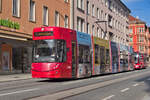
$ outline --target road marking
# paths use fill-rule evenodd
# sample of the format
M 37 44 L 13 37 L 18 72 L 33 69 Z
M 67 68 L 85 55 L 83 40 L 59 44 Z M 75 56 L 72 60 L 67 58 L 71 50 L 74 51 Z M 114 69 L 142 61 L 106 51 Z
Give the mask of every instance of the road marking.
M 14 94 L 26 92 L 32 91 L 39 90 L 39 88 L 34 88 L 36 89 L 31 89 L 18 91 L 8 93 L 0 94 L 0 96 L 4 96 Z
M 79 83 L 84 81 L 88 79 L 82 79 L 84 80 L 79 80 L 71 81 L 63 83 L 61 84 L 66 85 L 75 83 Z
M 131 88 L 126 88 L 122 90 L 121 91 L 121 92 L 125 92 L 129 90 Z
M 78 95 L 82 93 L 88 92 L 94 90 L 94 89 L 98 89 L 105 86 L 110 85 L 114 83 L 116 83 L 131 79 L 132 78 L 138 77 L 142 75 L 149 74 L 149 72 L 143 72 L 145 73 L 134 74 L 136 75 L 131 75 L 127 77 L 119 78 L 115 79 L 102 82 L 91 84 L 84 86 L 79 87 L 70 89 L 64 91 L 60 91 L 59 93 L 59 91 L 56 93 L 51 94 L 43 96 L 30 99 L 28 100 L 48 100 L 50 97 L 52 100 L 56 100 L 66 98 L 71 96 Z
M 134 84 L 133 86 L 135 87 L 139 85 L 140 84 Z
M 101 100 L 108 100 L 114 97 L 116 95 L 111 95 L 107 97 Z
M 139 83 L 141 84 L 145 84 L 145 82 L 143 81 L 141 82 Z

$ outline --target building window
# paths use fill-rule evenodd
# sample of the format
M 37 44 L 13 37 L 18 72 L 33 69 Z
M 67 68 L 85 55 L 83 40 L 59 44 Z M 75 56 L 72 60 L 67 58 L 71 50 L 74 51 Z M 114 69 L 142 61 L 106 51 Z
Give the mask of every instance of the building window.
M 144 28 L 141 29 L 142 33 L 144 32 Z
M 13 0 L 13 16 L 18 17 L 20 17 L 20 0 Z
M 102 3 L 106 3 L 104 2 L 106 1 L 102 0 Z
M 48 7 L 44 6 L 43 9 L 43 25 L 49 26 L 48 25 Z
M 95 15 L 94 6 L 93 4 L 92 6 L 92 16 L 94 16 Z
M 84 10 L 84 0 L 81 0 L 81 9 Z
M 99 28 L 97 26 L 97 32 L 96 36 L 98 37 L 99 36 L 99 32 L 100 32 Z
M 92 25 L 92 35 L 96 35 L 94 33 L 94 25 Z
M 131 36 L 130 38 L 130 42 L 133 42 L 133 38 Z
M 113 28 L 112 27 L 112 23 L 113 25 L 112 20 L 112 16 L 108 15 L 108 23 L 109 27 Z
M 107 22 L 107 14 L 105 12 L 105 19 Z
M 109 0 L 108 1 L 108 7 L 112 12 L 112 2 Z
M 105 5 L 108 6 L 108 0 L 105 0 Z
M 84 10 L 84 0 L 77 0 L 77 8 L 82 9 L 80 10 Z
M 83 19 L 79 17 L 77 17 L 77 30 L 81 32 L 84 32 L 84 19 Z
M 55 26 L 59 26 L 59 14 L 56 10 L 55 13 Z
M 87 32 L 89 35 L 90 31 L 90 26 L 88 22 L 87 24 Z
M 104 38 L 104 31 L 102 29 L 101 34 L 101 38 Z
M 65 28 L 68 28 L 68 17 L 69 16 L 65 15 Z
M 30 9 L 29 20 L 31 21 L 35 21 L 35 2 L 31 0 L 30 1 Z
M 139 37 L 139 42 L 144 42 L 144 37 Z
M 64 2 L 68 3 L 68 0 L 64 0 Z
M 90 9 L 90 4 L 88 0 L 87 2 L 87 14 L 90 14 L 90 10 L 89 7 Z
M 98 20 L 100 17 L 100 13 L 99 8 L 97 8 L 97 14 L 96 12 L 97 15 Z
M 2 0 L 0 0 L 0 12 L 2 12 Z
M 101 12 L 101 19 L 103 20 L 104 19 L 103 16 L 103 9 Z
M 139 50 L 142 51 L 144 51 L 144 46 L 139 46 Z
M 137 28 L 137 33 L 140 33 L 140 28 Z
M 102 34 L 101 33 L 102 31 L 99 27 L 98 34 L 98 36 L 100 39 Z
M 137 32 L 139 33 L 143 33 L 144 32 L 144 28 L 139 27 L 138 29 L 137 27 Z

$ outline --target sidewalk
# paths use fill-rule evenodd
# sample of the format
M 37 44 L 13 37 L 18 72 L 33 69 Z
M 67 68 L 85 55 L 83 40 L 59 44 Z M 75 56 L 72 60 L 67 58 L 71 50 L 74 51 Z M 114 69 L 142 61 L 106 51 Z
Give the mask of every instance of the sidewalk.
M 19 74 L 5 75 L 0 75 L 0 82 L 14 81 L 17 80 L 29 79 L 32 78 L 31 74 L 29 73 L 27 74 Z

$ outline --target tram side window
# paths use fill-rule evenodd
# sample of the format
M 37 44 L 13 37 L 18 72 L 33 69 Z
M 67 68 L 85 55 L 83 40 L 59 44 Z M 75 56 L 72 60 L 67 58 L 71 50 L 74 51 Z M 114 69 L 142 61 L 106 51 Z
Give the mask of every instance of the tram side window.
M 65 62 L 66 60 L 66 44 L 65 40 L 58 40 L 57 43 L 57 51 L 60 63 L 61 62 Z
M 101 46 L 100 49 L 100 61 L 102 65 L 105 64 L 105 48 Z
M 110 62 L 109 53 L 109 49 L 106 49 L 106 64 L 109 64 Z
M 90 51 L 88 47 L 85 47 L 84 50 L 85 51 L 84 54 L 84 63 L 90 63 Z
M 82 63 L 90 63 L 90 50 L 88 46 L 86 46 L 80 45 L 79 48 L 79 61 L 80 65 Z
M 80 45 L 79 48 L 79 63 L 83 63 L 83 49 Z
M 99 63 L 98 59 L 99 51 L 99 46 L 95 44 L 95 64 L 98 64 Z

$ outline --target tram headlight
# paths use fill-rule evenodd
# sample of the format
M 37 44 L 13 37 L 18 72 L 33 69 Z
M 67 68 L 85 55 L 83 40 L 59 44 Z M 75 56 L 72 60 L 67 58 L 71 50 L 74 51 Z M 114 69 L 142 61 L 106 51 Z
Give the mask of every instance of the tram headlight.
M 53 68 L 52 66 L 53 70 L 54 70 L 58 68 L 59 66 L 59 64 L 56 64 Z
M 59 64 L 56 64 L 55 68 L 56 70 L 59 66 Z
M 140 65 L 135 65 L 136 68 L 140 67 L 138 66 Z

